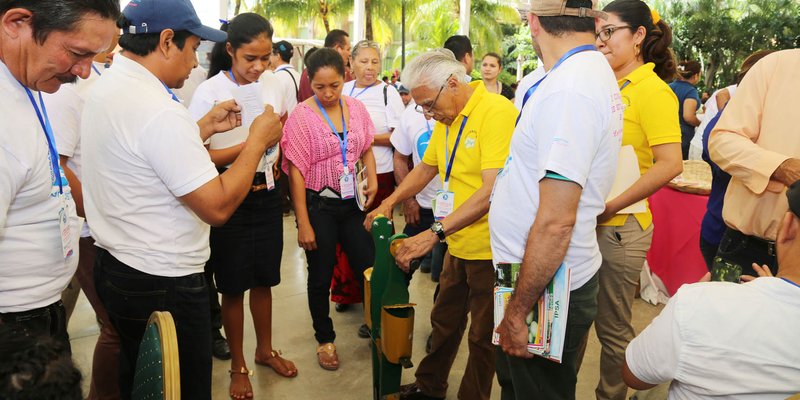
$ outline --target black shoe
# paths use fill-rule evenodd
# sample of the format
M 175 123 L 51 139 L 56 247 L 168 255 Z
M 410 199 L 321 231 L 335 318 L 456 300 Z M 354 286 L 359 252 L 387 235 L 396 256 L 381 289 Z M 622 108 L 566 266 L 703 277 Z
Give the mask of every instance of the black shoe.
M 338 312 L 343 312 L 347 311 L 350 307 L 350 304 L 344 304 L 336 303 L 335 306 L 335 311 Z
M 366 324 L 363 324 L 359 327 L 358 332 L 358 337 L 366 339 L 371 337 L 371 333 L 370 330 Z
M 215 358 L 222 360 L 227 360 L 231 359 L 230 347 L 226 339 L 220 335 L 213 340 L 212 347 L 212 353 Z
M 419 387 L 416 382 L 409 384 L 400 386 L 399 395 L 400 400 L 444 400 L 444 397 L 437 397 L 429 396 L 423 393 Z
M 428 338 L 427 338 L 425 350 L 428 355 L 431 351 L 432 347 L 432 334 L 429 334 Z

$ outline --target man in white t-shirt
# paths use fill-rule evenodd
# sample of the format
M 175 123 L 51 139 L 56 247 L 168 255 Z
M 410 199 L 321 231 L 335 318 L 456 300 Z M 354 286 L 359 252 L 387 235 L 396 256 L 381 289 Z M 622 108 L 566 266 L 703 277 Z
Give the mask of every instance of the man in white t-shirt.
M 124 30 L 119 42 L 123 52 L 115 57 L 114 64 L 95 84 L 85 105 L 81 127 L 84 162 L 85 209 L 98 250 L 95 271 L 98 292 L 121 339 L 120 360 L 120 392 L 123 399 L 130 398 L 139 345 L 149 317 L 153 311 L 170 311 L 176 327 L 183 399 L 211 400 L 211 328 L 207 287 L 204 277 L 204 266 L 209 256 L 209 224 L 222 225 L 250 192 L 256 168 L 267 148 L 277 143 L 281 134 L 279 119 L 269 106 L 254 122 L 239 156 L 226 172 L 219 175 L 202 143 L 211 135 L 237 126 L 236 105 L 231 101 L 221 103 L 196 123 L 169 88 L 181 87 L 197 63 L 196 50 L 202 40 L 225 41 L 226 33 L 202 25 L 189 0 L 136 0 L 124 9 L 119 25 Z
M 444 42 L 443 47 L 451 51 L 454 55 L 456 59 L 464 65 L 466 69 L 465 81 L 470 83 L 472 79 L 471 74 L 474 68 L 474 61 L 473 48 L 470 39 L 465 35 L 452 35 Z
M 300 73 L 289 63 L 294 55 L 294 47 L 287 41 L 283 40 L 273 44 L 273 51 L 270 57 L 270 62 L 273 69 L 273 75 L 277 84 L 278 91 L 287 115 L 292 112 L 297 103 L 297 99 L 299 92 Z
M 89 2 L 70 0 L 52 2 L 30 1 L 0 2 L 0 139 L 0 301 L 0 323 L 17 335 L 38 336 L 52 336 L 61 342 L 62 350 L 69 351 L 65 312 L 59 297 L 75 272 L 79 256 L 78 242 L 82 221 L 77 215 L 68 180 L 59 165 L 56 143 L 40 92 L 55 93 L 63 83 L 73 82 L 90 75 L 92 58 L 109 46 L 115 31 L 114 21 L 119 16 L 119 3 L 115 0 Z
M 66 311 L 66 320 L 68 324 L 80 291 L 82 290 L 93 309 L 99 322 L 100 332 L 94 351 L 93 362 L 88 398 L 93 399 L 118 398 L 118 368 L 119 338 L 110 321 L 106 310 L 99 298 L 95 287 L 93 270 L 96 252 L 93 239 L 90 234 L 87 220 L 80 231 L 78 267 L 68 288 L 61 294 Z M 106 69 L 106 65 L 111 62 L 112 52 L 117 43 L 116 36 L 108 50 L 95 57 L 89 77 L 69 85 L 63 85 L 56 93 L 45 95 L 44 98 L 53 129 L 61 165 L 69 182 L 78 215 L 85 218 L 82 182 L 82 148 L 80 140 L 80 123 L 86 98 L 90 89 Z
M 615 77 L 605 58 L 595 47 L 595 19 L 605 17 L 590 0 L 533 0 L 528 18 L 535 49 L 543 61 L 547 75 L 523 106 L 511 143 L 509 157 L 495 184 L 489 216 L 493 259 L 494 263 L 521 263 L 514 293 L 497 330 L 502 351 L 498 351 L 497 374 L 504 398 L 575 399 L 577 349 L 596 316 L 597 272 L 601 264 L 601 256 L 595 235 L 596 219 L 602 212 L 614 179 L 622 132 L 623 108 Z M 561 363 L 534 356 L 527 351 L 528 337 L 527 315 L 532 310 L 545 287 L 562 264 L 572 271 L 566 334 Z
M 790 207 L 779 224 L 776 243 L 779 269 L 776 277 L 772 277 L 768 267 L 761 268 L 762 277 L 745 284 L 722 282 L 698 283 L 681 287 L 658 316 L 627 346 L 623 377 L 627 385 L 636 389 L 649 389 L 660 383 L 672 382 L 669 391 L 669 399 L 697 399 L 701 398 L 754 400 L 785 399 L 800 391 L 800 347 L 796 344 L 800 325 L 800 183 L 794 183 L 786 193 Z
M 435 121 L 418 112 L 413 108 L 417 105 L 412 99 L 401 116 L 399 125 L 391 137 L 391 142 L 395 149 L 394 156 L 394 173 L 398 186 L 410 172 L 409 161 L 416 167 L 421 162 L 432 136 Z M 403 232 L 410 237 L 414 236 L 428 229 L 434 221 L 432 202 L 437 192 L 442 189 L 442 184 L 437 174 L 418 194 L 403 201 L 403 208 L 406 224 Z M 421 272 L 432 272 L 431 278 L 436 282 L 441 269 L 441 265 L 446 248 L 446 243 L 437 243 L 432 251 L 423 258 L 420 267 Z
M 401 84 L 398 88 L 398 93 L 399 93 L 404 105 L 407 108 L 405 109 L 412 108 L 416 105 L 415 104 L 411 95 L 410 96 L 410 91 L 406 87 Z
M 545 70 L 542 62 L 539 59 L 538 67 L 523 77 L 520 81 L 515 92 L 514 103 L 517 109 L 521 111 L 525 95 L 531 87 L 545 75 Z

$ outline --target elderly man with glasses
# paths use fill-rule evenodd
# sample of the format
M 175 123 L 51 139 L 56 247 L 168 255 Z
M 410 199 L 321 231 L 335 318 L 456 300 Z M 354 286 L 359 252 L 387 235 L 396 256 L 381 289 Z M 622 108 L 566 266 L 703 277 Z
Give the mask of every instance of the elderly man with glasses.
M 480 82 L 469 84 L 464 82 L 465 68 L 448 50 L 437 49 L 416 57 L 403 71 L 402 80 L 417 104 L 416 109 L 437 121 L 421 163 L 412 170 L 392 195 L 367 217 L 364 225 L 369 228 L 374 217 L 380 214 L 391 215 L 394 205 L 417 194 L 438 174 L 441 178 L 443 189 L 436 194 L 433 204 L 435 221 L 431 228 L 405 241 L 397 252 L 396 259 L 401 268 L 408 270 L 409 262 L 428 253 L 438 241 L 446 241 L 449 248 L 440 278 L 440 292 L 431 313 L 433 336 L 431 352 L 421 362 L 416 373 L 416 382 L 401 388 L 401 399 L 432 399 L 445 397 L 449 373 L 467 324 L 467 313 L 472 317 L 468 335 L 470 354 L 458 394 L 459 398 L 489 399 L 494 372 L 494 350 L 491 340 L 493 325 L 492 293 L 494 281 L 487 215 L 490 196 L 494 181 L 509 152 L 509 144 L 518 112 L 512 103 L 500 95 L 489 93 Z

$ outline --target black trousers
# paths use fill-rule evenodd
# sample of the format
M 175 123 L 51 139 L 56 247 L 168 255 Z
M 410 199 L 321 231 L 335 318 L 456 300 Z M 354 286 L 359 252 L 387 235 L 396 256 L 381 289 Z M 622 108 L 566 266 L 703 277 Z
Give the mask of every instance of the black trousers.
M 336 256 L 336 245 L 341 244 L 357 280 L 362 283 L 364 270 L 374 263 L 374 244 L 370 233 L 365 230 L 363 224 L 366 214 L 358 208 L 354 199 L 345 200 L 321 197 L 316 192 L 306 191 L 306 201 L 310 222 L 315 234 L 317 250 L 306 251 L 308 267 L 308 280 L 307 287 L 309 308 L 311 313 L 316 340 L 320 343 L 334 342 L 336 336 L 329 313 L 330 309 L 330 288 Z
M 94 272 L 97 292 L 109 315 L 110 321 L 120 336 L 120 393 L 123 400 L 130 399 L 140 343 L 150 316 L 154 311 L 167 311 L 171 313 L 176 326 L 180 367 L 181 393 L 183 399 L 211 400 L 211 327 L 208 290 L 203 272 L 177 277 L 166 277 L 151 275 L 132 268 L 119 261 L 104 249 L 98 249 Z
M 71 351 L 67 330 L 66 311 L 61 299 L 50 305 L 26 311 L 20 312 L 0 313 L 0 323 L 14 335 L 22 335 L 33 338 L 44 336 L 50 337 L 61 343 L 65 352 L 70 355 Z

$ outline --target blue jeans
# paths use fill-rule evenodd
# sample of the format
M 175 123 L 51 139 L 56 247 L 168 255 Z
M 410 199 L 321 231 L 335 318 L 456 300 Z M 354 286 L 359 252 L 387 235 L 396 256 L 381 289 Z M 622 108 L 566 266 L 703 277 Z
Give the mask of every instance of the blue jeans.
M 120 337 L 120 393 L 123 400 L 130 399 L 140 343 L 150 315 L 155 311 L 169 311 L 173 317 L 177 332 L 180 369 L 181 393 L 183 399 L 211 400 L 211 328 L 208 290 L 203 272 L 180 277 L 164 277 L 147 274 L 125 265 L 103 249 L 98 249 L 94 270 L 97 293 L 105 306 L 110 320 Z

